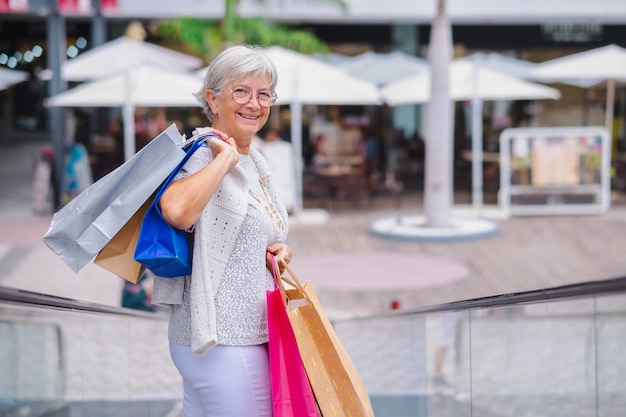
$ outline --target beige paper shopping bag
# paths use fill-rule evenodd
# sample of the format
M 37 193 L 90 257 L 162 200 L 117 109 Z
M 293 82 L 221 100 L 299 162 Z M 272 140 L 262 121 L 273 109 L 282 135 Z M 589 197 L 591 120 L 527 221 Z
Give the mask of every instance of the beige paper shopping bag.
M 287 271 L 293 280 L 283 276 L 283 280 L 296 289 L 285 291 L 285 296 L 288 302 L 289 311 L 288 315 L 297 340 L 303 362 L 321 412 L 324 417 L 374 417 L 369 395 L 357 371 L 320 303 L 312 284 L 308 282 L 302 285 L 291 269 L 285 265 Z
M 153 198 L 149 198 L 140 208 L 98 254 L 94 260 L 95 264 L 111 272 L 132 283 L 137 283 L 145 270 L 143 266 L 134 260 L 134 254 L 143 218 Z

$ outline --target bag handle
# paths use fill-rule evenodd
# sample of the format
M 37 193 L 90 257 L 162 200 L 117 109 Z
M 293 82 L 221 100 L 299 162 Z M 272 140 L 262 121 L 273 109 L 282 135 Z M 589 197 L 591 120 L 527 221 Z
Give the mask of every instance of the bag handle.
M 281 294 L 281 298 L 284 306 L 287 307 L 287 300 L 286 291 L 283 284 L 284 277 L 281 276 L 276 257 L 271 252 L 270 254 L 272 272 L 274 284 L 274 289 L 278 288 Z
M 291 277 L 291 279 L 286 277 L 280 273 L 280 270 L 278 264 L 278 259 L 274 255 L 270 253 L 271 263 L 272 269 L 272 273 L 274 280 L 274 287 L 279 288 L 282 295 L 283 302 L 286 306 L 287 297 L 285 288 L 283 282 L 285 282 L 293 287 L 301 293 L 304 298 L 310 302 L 310 300 L 306 292 L 302 283 L 297 277 L 293 271 L 284 260 L 280 259 L 281 264 L 282 264 Z
M 278 272 L 277 276 L 279 277 L 278 281 L 280 289 L 284 292 L 284 286 L 281 280 L 287 283 L 299 291 L 305 299 L 306 299 L 310 302 L 307 292 L 305 290 L 303 285 L 294 272 L 284 260 L 280 259 L 281 264 L 283 265 L 285 270 L 289 273 L 291 279 L 286 277 Z M 280 271 L 277 265 L 275 270 Z
M 213 134 L 206 134 L 200 136 L 193 140 L 193 141 L 182 160 L 178 164 L 163 183 L 161 185 L 153 201 L 153 204 L 156 204 L 164 192 L 167 187 L 174 179 L 179 172 L 195 152 L 197 150 L 208 141 L 209 138 L 213 137 L 221 139 L 217 136 Z

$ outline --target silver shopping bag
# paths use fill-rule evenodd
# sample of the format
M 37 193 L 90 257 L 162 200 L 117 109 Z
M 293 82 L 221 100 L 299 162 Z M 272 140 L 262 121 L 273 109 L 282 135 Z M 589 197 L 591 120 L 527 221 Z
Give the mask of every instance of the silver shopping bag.
M 122 165 L 84 190 L 54 215 L 49 229 L 43 238 L 44 243 L 54 251 L 74 272 L 78 272 L 107 244 L 142 205 L 149 198 L 185 155 L 180 145 L 184 140 L 174 123 Z

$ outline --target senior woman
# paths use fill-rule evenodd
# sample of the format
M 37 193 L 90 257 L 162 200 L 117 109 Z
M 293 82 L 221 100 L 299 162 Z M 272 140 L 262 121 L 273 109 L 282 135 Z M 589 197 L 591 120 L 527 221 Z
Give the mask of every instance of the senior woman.
M 195 229 L 191 276 L 172 279 L 158 278 L 155 283 L 153 302 L 170 306 L 169 339 L 171 357 L 183 380 L 183 413 L 185 417 L 259 417 L 272 415 L 272 404 L 267 345 L 268 339 L 266 301 L 266 290 L 273 290 L 273 278 L 267 266 L 272 255 L 289 263 L 292 251 L 285 243 L 288 224 L 287 213 L 274 188 L 269 168 L 262 155 L 251 146 L 253 138 L 266 122 L 276 98 L 277 73 L 274 65 L 261 48 L 240 45 L 228 48 L 218 55 L 209 66 L 201 89 L 196 95 L 213 130 L 221 139 L 209 139 L 207 147 L 200 148 L 184 167 L 180 178 L 171 184 L 161 198 L 160 203 L 164 218 L 174 227 L 182 230 Z

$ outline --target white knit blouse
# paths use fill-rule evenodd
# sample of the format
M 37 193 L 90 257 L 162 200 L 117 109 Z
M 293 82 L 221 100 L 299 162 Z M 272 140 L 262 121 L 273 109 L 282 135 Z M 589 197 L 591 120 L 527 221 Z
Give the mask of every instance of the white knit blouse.
M 267 342 L 267 324 L 266 291 L 274 288 L 273 279 L 265 263 L 265 252 L 268 245 L 278 242 L 279 236 L 276 232 L 274 223 L 263 206 L 250 194 L 248 209 L 223 276 L 215 298 L 215 302 L 218 343 L 224 345 L 253 345 Z M 175 344 L 191 345 L 191 336 L 190 283 L 186 282 L 182 304 L 172 306 L 170 313 L 169 340 Z M 244 171 L 254 195 L 262 199 L 265 195 L 258 178 L 257 172 L 249 155 L 240 155 L 239 165 Z
M 223 180 L 195 226 L 192 275 L 187 277 L 171 278 L 156 278 L 153 299 L 154 304 L 170 305 L 169 339 L 171 343 L 190 345 L 194 354 L 201 355 L 216 344 L 235 345 L 247 345 L 267 342 L 266 290 L 273 288 L 272 277 L 265 264 L 265 252 L 267 245 L 278 242 L 284 242 L 287 234 L 287 213 L 272 187 L 271 174 L 263 157 L 252 148 L 249 155 L 240 155 L 240 162 Z M 184 167 L 187 175 L 193 174 L 212 160 L 209 149 L 201 147 Z M 284 225 L 281 229 L 268 214 L 264 207 L 267 198 L 272 199 L 277 208 Z M 267 185 L 265 193 L 258 180 L 259 173 Z M 255 197 L 262 199 L 261 205 Z

